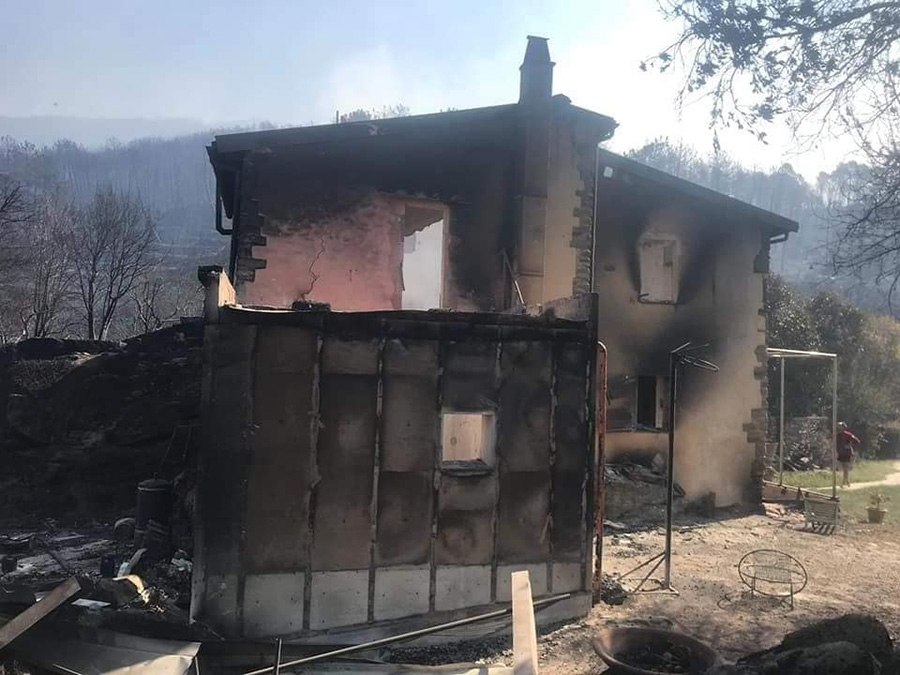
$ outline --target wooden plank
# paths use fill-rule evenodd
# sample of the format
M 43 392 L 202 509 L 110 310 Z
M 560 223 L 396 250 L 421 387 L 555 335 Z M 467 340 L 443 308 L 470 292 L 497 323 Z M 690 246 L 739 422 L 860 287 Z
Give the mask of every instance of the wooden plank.
M 57 586 L 46 596 L 16 616 L 0 629 L 0 650 L 8 646 L 11 642 L 30 629 L 36 624 L 64 604 L 75 598 L 83 589 L 81 584 L 76 577 L 70 577 L 69 579 Z
M 513 669 L 514 675 L 538 675 L 538 665 L 535 620 L 530 580 L 528 571 L 518 571 L 511 574 L 513 629 Z

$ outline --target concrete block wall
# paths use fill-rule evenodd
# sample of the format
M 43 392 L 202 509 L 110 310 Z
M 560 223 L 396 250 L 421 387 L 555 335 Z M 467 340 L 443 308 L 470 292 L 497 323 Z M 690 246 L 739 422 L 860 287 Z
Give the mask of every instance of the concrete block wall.
M 587 593 L 591 506 L 588 481 L 592 422 L 588 400 L 593 348 L 590 323 L 545 318 L 480 315 L 475 324 L 433 313 L 332 314 L 325 312 L 285 312 L 295 325 L 277 324 L 277 315 L 241 310 L 229 310 L 252 326 L 226 322 L 208 327 L 203 418 L 204 438 L 197 534 L 199 547 L 192 606 L 193 616 L 229 636 L 253 638 L 296 637 L 336 629 L 414 617 L 452 616 L 509 600 L 509 573 L 528 568 L 536 595 L 564 592 Z M 441 464 L 441 410 L 496 410 L 496 466 L 473 472 Z

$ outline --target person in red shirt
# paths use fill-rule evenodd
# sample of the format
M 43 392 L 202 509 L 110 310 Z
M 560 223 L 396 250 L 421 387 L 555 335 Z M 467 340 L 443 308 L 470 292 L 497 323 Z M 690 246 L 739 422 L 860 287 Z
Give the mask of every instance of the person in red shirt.
M 848 428 L 844 422 L 839 422 L 838 427 L 837 452 L 837 458 L 841 465 L 843 472 L 842 488 L 845 486 L 850 487 L 850 472 L 852 471 L 855 457 L 855 446 L 860 443 L 860 439 L 855 436 Z

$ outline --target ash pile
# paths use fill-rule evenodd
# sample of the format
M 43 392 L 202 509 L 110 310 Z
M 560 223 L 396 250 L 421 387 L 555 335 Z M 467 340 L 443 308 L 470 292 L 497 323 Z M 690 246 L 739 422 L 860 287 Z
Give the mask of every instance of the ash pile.
M 0 480 L 0 522 L 39 530 L 48 518 L 71 523 L 113 522 L 124 511 L 134 507 L 134 488 L 140 480 L 160 473 L 172 478 L 189 462 L 198 438 L 192 432 L 199 420 L 203 325 L 184 323 L 120 342 L 96 342 L 81 340 L 32 339 L 0 347 L 0 449 L 5 459 Z
M 659 453 L 649 461 L 645 462 L 635 459 L 622 458 L 613 463 L 607 463 L 604 470 L 605 490 L 605 518 L 636 524 L 647 521 L 660 522 L 665 513 L 666 495 L 666 459 Z M 676 483 L 674 487 L 676 511 L 683 506 L 684 490 Z
M 203 326 L 187 322 L 120 342 L 36 339 L 0 347 L 0 448 L 6 460 L 0 482 L 0 601 L 12 617 L 56 589 L 77 582 L 79 599 L 64 606 L 59 617 L 71 626 L 122 631 L 171 639 L 190 639 L 196 630 L 189 626 L 193 492 L 198 435 Z

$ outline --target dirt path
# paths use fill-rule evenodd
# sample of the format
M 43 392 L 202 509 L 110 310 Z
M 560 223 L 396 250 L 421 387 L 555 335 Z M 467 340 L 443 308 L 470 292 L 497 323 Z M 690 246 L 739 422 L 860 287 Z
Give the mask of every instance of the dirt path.
M 680 594 L 634 593 L 621 606 L 596 605 L 587 617 L 538 636 L 539 665 L 542 675 L 598 675 L 606 669 L 592 647 L 592 639 L 598 629 L 609 626 L 643 625 L 677 629 L 703 639 L 729 661 L 778 644 L 787 633 L 821 619 L 862 611 L 881 619 L 896 640 L 900 631 L 900 527 L 844 522 L 831 537 L 806 530 L 802 513 L 777 505 L 767 507 L 768 515 L 734 515 L 711 521 L 677 520 L 673 536 L 672 582 Z M 774 598 L 751 597 L 738 576 L 737 564 L 744 555 L 756 549 L 778 549 L 799 559 L 808 573 L 808 586 L 796 596 L 794 609 Z M 654 528 L 608 534 L 604 539 L 604 571 L 614 576 L 628 571 L 664 549 L 664 530 Z M 435 660 L 405 661 L 435 664 L 468 661 L 513 665 L 509 636 L 473 645 L 440 647 Z
M 608 625 L 650 625 L 679 628 L 708 642 L 729 660 L 777 644 L 786 633 L 814 621 L 856 611 L 868 611 L 884 621 L 894 636 L 900 634 L 900 542 L 897 529 L 860 524 L 842 525 L 832 537 L 805 531 L 801 513 L 780 510 L 775 516 L 754 515 L 678 527 L 674 535 L 673 582 L 681 595 L 637 594 L 620 606 L 597 605 L 586 619 L 539 638 L 541 671 L 547 675 L 594 675 L 603 671 L 603 666 L 591 648 L 591 636 L 600 627 Z M 750 599 L 737 574 L 736 565 L 744 554 L 759 548 L 777 548 L 798 558 L 806 568 L 810 579 L 807 588 L 797 596 L 795 609 L 765 598 Z M 662 550 L 663 536 L 661 529 L 608 536 L 605 541 L 604 569 L 611 573 L 622 573 Z
M 869 488 L 879 486 L 896 486 L 900 485 L 900 461 L 894 463 L 895 472 L 890 474 L 880 481 L 874 481 L 852 484 L 848 487 L 843 487 L 844 490 L 856 490 Z M 851 481 L 852 479 L 852 472 L 851 474 Z M 839 479 L 840 477 L 840 470 L 839 473 Z

